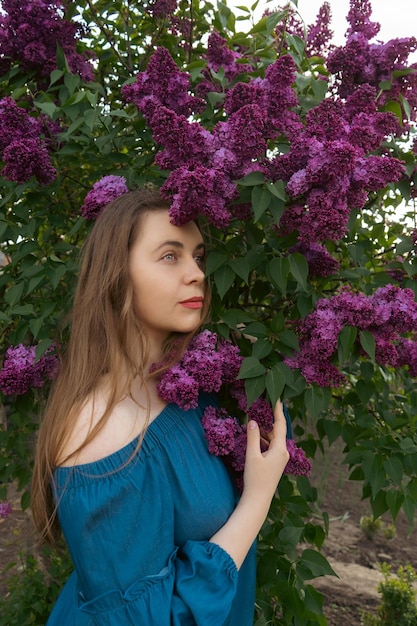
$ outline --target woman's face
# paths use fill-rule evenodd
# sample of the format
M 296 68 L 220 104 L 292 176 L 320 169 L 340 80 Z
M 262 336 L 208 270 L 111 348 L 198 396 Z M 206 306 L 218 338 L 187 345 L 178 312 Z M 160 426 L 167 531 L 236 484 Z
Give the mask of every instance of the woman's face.
M 150 339 L 160 345 L 171 332 L 189 332 L 195 330 L 200 324 L 204 298 L 205 275 L 203 271 L 205 250 L 202 236 L 196 224 L 192 222 L 182 226 L 176 226 L 170 223 L 169 213 L 165 210 L 158 210 L 147 213 L 142 217 L 138 236 L 131 249 L 129 257 L 129 272 L 133 287 L 135 310 L 147 331 Z

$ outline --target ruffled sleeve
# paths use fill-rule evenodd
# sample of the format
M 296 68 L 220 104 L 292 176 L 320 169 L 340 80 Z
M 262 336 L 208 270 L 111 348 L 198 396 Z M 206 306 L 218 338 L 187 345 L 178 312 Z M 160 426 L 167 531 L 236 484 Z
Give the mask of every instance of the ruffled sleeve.
M 186 543 L 180 551 L 176 550 L 171 555 L 167 566 L 157 575 L 139 579 L 123 592 L 119 590 L 112 590 L 89 601 L 85 601 L 80 592 L 80 610 L 89 615 L 92 624 L 96 626 L 128 626 L 136 624 L 151 624 L 155 626 L 208 626 L 223 626 L 225 619 L 230 613 L 236 590 L 238 573 L 234 563 L 228 554 L 215 544 L 208 542 L 195 542 L 191 541 Z

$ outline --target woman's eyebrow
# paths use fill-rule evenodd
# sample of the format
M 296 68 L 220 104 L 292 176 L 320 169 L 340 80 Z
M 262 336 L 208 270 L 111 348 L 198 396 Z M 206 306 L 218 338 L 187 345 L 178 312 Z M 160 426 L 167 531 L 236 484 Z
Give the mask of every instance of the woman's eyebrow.
M 163 242 L 162 242 L 155 248 L 155 252 L 159 251 L 162 248 L 166 246 L 171 246 L 176 248 L 183 249 L 185 245 L 181 242 L 176 240 L 168 240 Z M 205 246 L 204 242 L 200 242 L 202 243 L 197 244 L 194 251 L 205 250 Z

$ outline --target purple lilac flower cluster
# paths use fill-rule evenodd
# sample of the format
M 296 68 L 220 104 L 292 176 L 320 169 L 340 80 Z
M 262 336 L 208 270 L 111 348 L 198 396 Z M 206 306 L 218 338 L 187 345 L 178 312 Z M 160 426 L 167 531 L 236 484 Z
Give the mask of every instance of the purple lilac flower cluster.
M 41 79 L 48 79 L 50 74 L 56 67 L 56 58 L 57 44 L 62 48 L 72 73 L 79 73 L 84 80 L 91 80 L 93 76 L 92 66 L 84 57 L 76 52 L 76 41 L 83 33 L 81 25 L 64 18 L 65 4 L 62 0 L 45 0 L 2 0 L 0 19 L 0 75 L 5 74 L 16 61 L 23 71 L 28 72 L 35 71 Z
M 5 164 L 1 172 L 2 176 L 7 179 L 19 183 L 27 182 L 34 175 L 41 184 L 48 185 L 56 178 L 56 171 L 51 162 L 48 149 L 51 144 L 50 139 L 43 138 L 45 132 L 53 132 L 53 128 L 48 125 L 43 116 L 33 118 L 10 97 L 5 97 L 0 102 L 0 156 Z
M 175 403 L 186 410 L 197 407 L 200 390 L 209 393 L 219 391 L 222 385 L 230 383 L 237 377 L 242 360 L 237 347 L 222 339 L 218 339 L 216 334 L 207 330 L 194 337 L 179 363 L 173 366 L 162 375 L 157 387 L 159 395 L 167 401 Z
M 332 47 L 330 43 L 334 32 L 330 29 L 331 15 L 330 3 L 324 2 L 320 8 L 315 23 L 305 26 L 301 18 L 294 8 L 288 4 L 283 7 L 281 6 L 277 7 L 273 12 L 284 12 L 285 17 L 278 25 L 275 32 L 278 37 L 278 42 L 280 47 L 285 46 L 284 32 L 296 36 L 305 41 L 305 49 L 307 56 L 327 56 Z M 267 10 L 264 15 L 269 15 L 271 11 Z
M 172 402 L 186 410 L 197 407 L 200 392 L 217 392 L 229 384 L 230 397 L 235 400 L 239 411 L 246 414 L 248 420 L 255 420 L 264 433 L 272 431 L 274 419 L 273 411 L 269 403 L 263 398 L 258 398 L 248 409 L 243 380 L 236 380 L 242 361 L 238 348 L 225 340 L 218 338 L 216 334 L 206 330 L 195 337 L 177 365 L 172 366 L 161 375 L 157 387 L 159 396 L 168 402 Z M 205 431 L 210 453 L 224 458 L 241 477 L 244 468 L 246 449 L 246 424 L 240 422 L 237 417 L 229 415 L 225 409 L 212 406 L 207 406 L 203 414 L 202 423 Z M 301 450 L 292 442 L 287 446 L 291 456 L 285 472 L 299 475 L 308 475 L 312 466 Z M 153 369 L 158 369 L 156 364 Z
M 392 39 L 385 43 L 380 42 L 370 43 L 371 39 L 377 35 L 380 29 L 380 25 L 370 19 L 372 11 L 370 0 L 351 0 L 349 13 L 347 19 L 350 25 L 347 32 L 346 44 L 333 50 L 329 55 L 327 61 L 327 69 L 335 75 L 337 89 L 338 93 L 342 98 L 347 97 L 362 84 L 369 84 L 379 90 L 382 83 L 388 85 L 378 96 L 379 107 L 394 100 L 401 104 L 402 96 L 406 99 L 410 108 L 412 121 L 416 119 L 417 111 L 417 74 L 413 72 L 409 73 L 402 71 L 408 67 L 407 62 L 409 55 L 417 50 L 417 39 L 413 37 Z M 417 63 L 410 67 L 416 69 Z
M 128 192 L 129 190 L 126 183 L 126 179 L 122 176 L 108 175 L 96 182 L 86 196 L 80 211 L 83 217 L 88 220 L 95 220 L 100 214 L 107 204 L 116 198 Z
M 287 191 L 290 197 L 290 203 L 281 220 L 280 227 L 283 233 L 298 231 L 300 241 L 317 242 L 327 240 L 338 240 L 345 235 L 351 210 L 364 208 L 369 192 L 385 187 L 389 182 L 398 181 L 405 171 L 404 165 L 397 159 L 388 155 L 377 156 L 369 153 L 379 147 L 384 139 L 398 130 L 398 123 L 394 115 L 388 112 L 378 112 L 375 105 L 376 94 L 375 89 L 368 85 L 363 85 L 344 101 L 336 98 L 328 98 L 308 112 L 305 127 L 294 136 L 288 153 L 278 156 L 271 161 L 270 171 L 273 178 L 287 180 Z
M 162 188 L 162 193 L 171 200 L 171 217 L 174 223 L 179 225 L 194 219 L 200 213 L 205 214 L 211 223 L 222 229 L 231 219 L 232 203 L 238 196 L 236 180 L 253 171 L 261 170 L 267 147 L 267 140 L 284 132 L 295 132 L 302 126 L 295 113 L 291 110 L 298 102 L 291 86 L 295 78 L 296 67 L 290 56 L 281 57 L 267 68 L 264 78 L 257 78 L 247 83 L 238 83 L 228 91 L 224 108 L 228 116 L 227 121 L 219 121 L 210 132 L 197 122 L 190 121 L 190 115 L 202 109 L 205 104 L 203 100 L 189 94 L 190 79 L 188 74 L 180 71 L 166 49 L 158 48 L 152 57 L 146 70 L 138 75 L 135 84 L 125 86 L 122 91 L 126 100 L 133 102 L 143 114 L 153 133 L 154 139 L 164 148 L 154 160 L 158 165 L 172 171 Z
M 175 11 L 177 7 L 177 0 L 153 0 L 150 2 L 147 10 L 153 18 L 160 19 L 165 19 L 170 17 Z
M 328 299 L 319 300 L 314 311 L 299 324 L 300 351 L 296 356 L 286 359 L 286 363 L 293 368 L 299 368 L 308 383 L 315 383 L 321 386 L 338 386 L 345 381 L 344 375 L 332 362 L 332 358 L 338 347 L 339 332 L 346 326 L 356 327 L 359 331 L 366 331 L 372 334 L 375 340 L 375 358 L 378 363 L 395 367 L 407 365 L 412 376 L 417 375 L 417 304 L 414 299 L 414 291 L 388 284 L 368 296 L 362 293 L 355 293 L 347 289 Z M 404 337 L 406 333 L 414 334 L 414 338 Z
M 40 358 L 36 361 L 36 346 L 27 346 L 20 344 L 17 346 L 8 348 L 3 367 L 0 371 L 0 391 L 5 395 L 21 395 L 26 393 L 31 388 L 39 388 L 43 386 L 47 380 L 51 380 L 56 376 L 58 369 L 58 360 L 53 346 Z
M 328 251 L 323 245 L 312 242 L 299 241 L 296 245 L 291 248 L 288 252 L 298 252 L 304 255 L 308 263 L 310 277 L 327 277 L 338 273 L 340 268 L 340 264 Z
M 234 80 L 239 74 L 249 73 L 253 70 L 250 66 L 242 61 L 243 55 L 239 52 L 235 50 L 231 50 L 228 46 L 227 40 L 220 35 L 217 31 L 213 31 L 209 37 L 205 59 L 207 64 L 202 72 L 205 79 L 199 83 L 197 89 L 200 96 L 205 97 L 210 92 L 221 91 L 221 87 L 213 80 L 212 73 L 217 73 L 221 68 L 225 78 L 230 82 Z
M 0 518 L 6 519 L 13 511 L 11 504 L 9 502 L 5 501 L 6 502 L 0 502 Z

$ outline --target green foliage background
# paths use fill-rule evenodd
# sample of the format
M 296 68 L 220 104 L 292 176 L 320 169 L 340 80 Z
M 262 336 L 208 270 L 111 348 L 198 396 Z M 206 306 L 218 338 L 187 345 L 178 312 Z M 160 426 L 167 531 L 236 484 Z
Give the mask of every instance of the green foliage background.
M 293 236 L 279 237 L 275 228 L 287 201 L 283 183 L 266 183 L 262 176 L 251 175 L 240 183 L 241 198 L 253 201 L 254 219 L 232 223 L 229 229 L 209 228 L 210 250 L 207 267 L 213 289 L 212 330 L 238 341 L 245 360 L 241 372 L 250 401 L 266 390 L 271 402 L 283 397 L 295 421 L 295 437 L 310 457 L 320 454 L 326 444 L 342 438 L 352 480 L 361 481 L 364 497 L 369 499 L 375 516 L 390 512 L 394 520 L 402 508 L 412 524 L 417 504 L 417 413 L 417 383 L 405 369 L 383 368 L 375 362 L 372 343 L 365 334 L 360 337 L 364 351 L 360 351 L 354 329 L 344 329 L 339 338 L 338 364 L 349 380 L 343 388 L 331 389 L 308 385 L 298 372 L 290 370 L 283 361 L 299 344 L 289 323 L 301 319 L 313 310 L 318 299 L 334 294 L 343 284 L 368 294 L 393 280 L 387 270 L 397 269 L 403 277 L 401 285 L 416 290 L 417 259 L 405 217 L 400 219 L 396 212 L 403 198 L 408 199 L 415 165 L 408 135 L 386 146 L 407 164 L 408 178 L 370 196 L 366 209 L 359 214 L 352 211 L 348 235 L 338 243 L 328 242 L 328 249 L 341 263 L 340 273 L 335 277 L 311 279 L 304 256 L 287 252 L 295 243 Z M 188 42 L 170 33 L 167 20 L 152 20 L 142 4 L 121 0 L 82 0 L 69 3 L 66 18 L 84 21 L 90 30 L 78 49 L 95 53 L 96 82 L 86 83 L 70 72 L 61 50 L 57 49 L 57 69 L 52 72 L 49 85 L 39 86 L 36 75 L 27 75 L 16 65 L 0 79 L 1 96 L 10 95 L 35 116 L 41 112 L 62 125 L 59 145 L 52 156 L 58 175 L 54 183 L 43 188 L 33 179 L 20 185 L 1 179 L 2 195 L 0 202 L 0 240 L 5 243 L 12 262 L 0 271 L 0 353 L 21 342 L 37 344 L 40 356 L 54 340 L 65 341 L 65 331 L 57 331 L 71 304 L 80 247 L 90 226 L 78 213 L 85 196 L 95 182 L 108 173 L 124 176 L 131 187 L 150 181 L 160 186 L 168 175 L 153 164 L 158 149 L 140 113 L 121 99 L 121 87 L 143 69 L 156 46 L 166 46 L 178 65 L 190 73 L 194 84 L 201 78 L 207 35 L 214 28 L 227 38 L 230 46 L 242 45 L 260 77 L 281 51 L 274 28 L 286 15 L 277 12 L 253 25 L 250 10 L 239 18 L 223 3 L 180 0 L 177 15 L 193 22 Z M 260 540 L 256 624 L 325 625 L 321 596 L 308 581 L 333 571 L 320 553 L 328 525 L 328 515 L 317 508 L 317 494 L 307 478 L 284 477 Z M 29 507 L 29 487 L 34 439 L 47 388 L 3 400 L 8 410 L 8 428 L 0 431 L 0 500 L 6 499 L 8 482 L 16 480 L 24 508 Z M 289 35 L 285 42 L 299 69 L 295 87 L 302 116 L 325 97 L 327 70 L 321 57 L 306 58 L 302 40 Z M 42 575 L 42 584 L 32 583 L 48 599 L 28 618 L 31 595 L 0 605 L 4 622 L 20 602 L 21 613 L 13 623 L 43 624 L 57 590 L 57 557 L 47 556 L 41 561 L 52 566 L 53 574 Z M 199 121 L 209 129 L 223 116 L 216 106 L 218 94 L 211 96 Z M 215 77 L 221 94 L 228 84 L 220 71 Z M 31 559 L 25 572 L 39 571 Z M 408 218 L 415 227 L 415 214 L 410 208 Z M 68 567 L 62 565 L 62 583 Z M 392 103 L 399 117 L 405 114 Z M 285 146 L 275 145 L 270 149 L 285 150 Z

